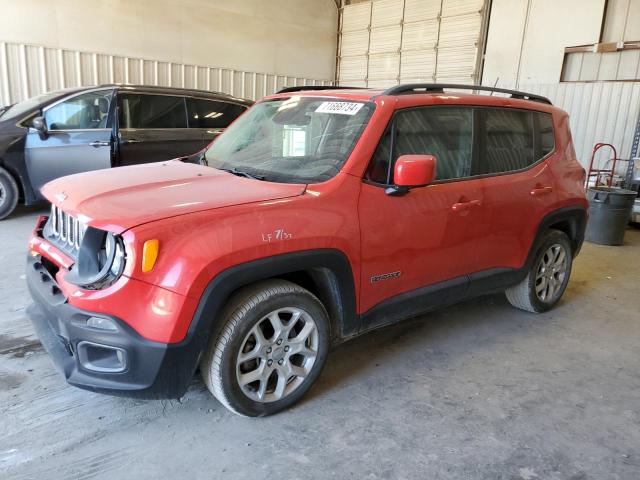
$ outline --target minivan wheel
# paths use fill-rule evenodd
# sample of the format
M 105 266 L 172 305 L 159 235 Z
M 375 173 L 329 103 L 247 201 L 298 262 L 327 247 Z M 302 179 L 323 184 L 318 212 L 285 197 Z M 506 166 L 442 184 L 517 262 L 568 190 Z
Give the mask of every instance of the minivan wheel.
M 330 337 L 328 316 L 321 302 L 307 290 L 293 283 L 282 280 L 268 280 L 241 290 L 232 298 L 222 317 L 224 324 L 219 335 L 212 339 L 200 366 L 203 379 L 211 393 L 227 408 L 237 414 L 247 416 L 261 416 L 273 414 L 288 407 L 298 401 L 309 389 L 320 373 L 326 359 Z
M 19 195 L 18 186 L 12 175 L 2 168 L 0 168 L 0 220 L 4 219 L 13 212 L 17 204 Z
M 566 234 L 560 230 L 550 229 L 546 234 L 527 275 L 521 282 L 505 291 L 506 297 L 512 305 L 523 310 L 538 313 L 546 311 L 553 307 L 563 295 L 570 277 L 572 264 L 572 250 L 570 242 Z

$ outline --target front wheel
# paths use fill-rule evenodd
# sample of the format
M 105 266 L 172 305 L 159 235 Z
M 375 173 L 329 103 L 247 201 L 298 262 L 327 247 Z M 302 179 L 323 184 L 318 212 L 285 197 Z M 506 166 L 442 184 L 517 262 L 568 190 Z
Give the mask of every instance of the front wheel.
M 18 186 L 15 180 L 7 171 L 0 167 L 0 220 L 4 219 L 13 212 L 17 205 L 19 194 Z
M 328 317 L 324 307 L 314 295 L 296 284 L 282 280 L 270 280 L 245 288 L 234 295 L 226 309 L 222 319 L 225 323 L 220 334 L 212 340 L 201 364 L 201 372 L 205 383 L 213 395 L 227 408 L 237 414 L 248 416 L 262 416 L 275 413 L 297 402 L 311 386 L 320 373 L 326 359 L 330 338 Z
M 536 313 L 547 311 L 557 303 L 565 291 L 570 277 L 572 265 L 572 249 L 569 239 L 565 233 L 551 228 L 546 234 L 527 275 L 520 283 L 506 290 L 505 293 L 508 300 L 512 305 L 520 309 Z

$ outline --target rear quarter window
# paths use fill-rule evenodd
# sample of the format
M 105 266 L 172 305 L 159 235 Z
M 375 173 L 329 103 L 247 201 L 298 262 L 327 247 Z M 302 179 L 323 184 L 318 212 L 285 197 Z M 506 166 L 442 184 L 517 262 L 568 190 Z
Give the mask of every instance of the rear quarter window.
M 481 108 L 478 120 L 480 125 L 477 130 L 479 138 L 477 143 L 478 153 L 472 174 L 477 175 L 497 174 L 522 170 L 536 163 L 554 150 L 555 145 L 553 124 L 551 115 L 543 112 L 502 108 Z

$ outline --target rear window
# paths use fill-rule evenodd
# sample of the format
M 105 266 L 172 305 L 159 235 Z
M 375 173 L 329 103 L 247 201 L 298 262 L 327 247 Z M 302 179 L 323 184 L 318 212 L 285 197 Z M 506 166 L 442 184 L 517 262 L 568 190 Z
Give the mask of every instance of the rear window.
M 551 115 L 547 113 L 523 110 L 500 108 L 481 108 L 479 118 L 480 125 L 478 146 L 479 150 L 478 160 L 471 174 L 480 175 L 509 172 L 525 169 L 540 160 L 554 150 L 554 135 Z
M 118 94 L 118 109 L 119 127 L 125 129 L 156 129 L 179 128 L 187 128 L 187 115 L 184 97 L 165 95 L 135 94 Z
M 239 116 L 246 110 L 246 107 L 233 103 L 220 101 L 192 98 L 187 99 L 189 119 L 189 128 L 198 128 L 223 129 L 227 127 Z

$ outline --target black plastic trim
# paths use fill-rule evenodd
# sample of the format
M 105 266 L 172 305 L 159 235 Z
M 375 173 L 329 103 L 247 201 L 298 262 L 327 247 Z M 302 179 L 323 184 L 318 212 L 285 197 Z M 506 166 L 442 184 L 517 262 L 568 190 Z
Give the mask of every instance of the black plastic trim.
M 459 84 L 417 83 L 411 84 L 402 84 L 386 89 L 381 95 L 423 94 L 421 93 L 435 93 L 439 94 L 444 93 L 444 89 L 470 90 L 479 91 L 484 91 L 508 94 L 515 99 L 535 101 L 552 105 L 552 102 L 547 98 L 543 96 L 520 91 L 493 87 L 476 85 Z
M 341 307 L 338 311 L 341 318 L 337 319 L 342 332 L 334 332 L 341 337 L 346 337 L 358 332 L 359 322 L 356 307 L 355 287 L 353 273 L 347 257 L 340 250 L 328 249 L 318 249 L 284 254 L 244 263 L 225 270 L 211 280 L 202 296 L 193 321 L 187 334 L 187 338 L 208 338 L 220 325 L 214 325 L 214 321 L 231 294 L 240 287 L 259 281 L 296 272 L 311 272 L 319 269 L 330 272 L 334 275 Z
M 334 90 L 356 90 L 363 89 L 363 87 L 336 86 L 330 86 L 324 85 L 320 86 L 306 85 L 304 86 L 296 86 L 286 87 L 275 93 L 279 94 L 284 93 L 288 93 L 302 91 L 311 91 Z
M 195 368 L 190 362 L 192 350 L 190 343 L 168 344 L 150 341 L 142 337 L 121 319 L 108 315 L 80 310 L 70 305 L 56 284 L 55 280 L 42 264 L 37 257 L 28 256 L 26 275 L 28 287 L 34 302 L 27 311 L 39 339 L 52 358 L 55 366 L 63 375 L 69 384 L 88 390 L 114 395 L 144 398 L 178 398 L 183 395 L 192 379 Z M 126 351 L 127 365 L 125 371 L 120 373 L 94 371 L 84 368 L 78 356 L 78 344 L 88 342 Z M 86 320 L 93 316 L 108 318 L 117 326 L 117 331 L 97 329 L 86 325 Z

